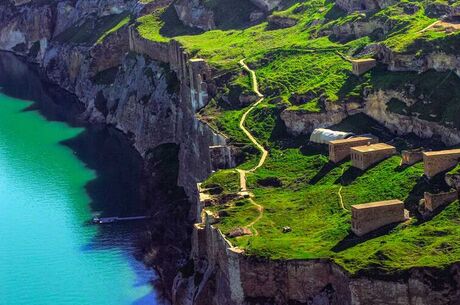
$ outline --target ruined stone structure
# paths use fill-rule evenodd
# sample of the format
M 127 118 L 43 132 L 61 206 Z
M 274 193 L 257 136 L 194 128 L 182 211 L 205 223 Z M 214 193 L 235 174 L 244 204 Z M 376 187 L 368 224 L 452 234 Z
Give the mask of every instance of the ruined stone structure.
M 355 60 L 351 60 L 352 66 L 352 72 L 357 76 L 359 76 L 365 73 L 375 67 L 377 63 L 375 59 L 353 59 Z
M 453 189 L 448 192 L 445 192 L 434 194 L 427 192 L 424 193 L 424 205 L 425 209 L 431 212 L 435 210 L 440 207 L 447 205 L 453 202 L 458 199 L 458 194 L 457 190 Z
M 451 149 L 453 150 L 448 150 L 428 152 L 423 152 L 424 168 L 424 172 L 427 177 L 430 178 L 457 165 L 460 158 L 460 149 Z
M 423 160 L 423 149 L 418 149 L 414 150 L 406 150 L 402 151 L 401 155 L 402 159 L 401 165 L 404 165 L 409 166 L 414 164 L 418 162 Z
M 352 230 L 356 235 L 361 236 L 389 224 L 405 221 L 407 218 L 407 213 L 404 208 L 404 203 L 399 200 L 389 200 L 387 201 L 383 201 L 364 204 L 356 205 L 352 205 Z
M 364 170 L 373 165 L 395 154 L 397 149 L 393 146 L 383 143 L 369 145 L 354 147 L 351 148 L 351 154 L 352 166 L 360 169 Z
M 339 162 L 350 156 L 350 148 L 353 147 L 372 144 L 377 143 L 377 139 L 366 137 L 356 137 L 352 138 L 331 141 L 329 144 L 329 160 L 335 163 Z

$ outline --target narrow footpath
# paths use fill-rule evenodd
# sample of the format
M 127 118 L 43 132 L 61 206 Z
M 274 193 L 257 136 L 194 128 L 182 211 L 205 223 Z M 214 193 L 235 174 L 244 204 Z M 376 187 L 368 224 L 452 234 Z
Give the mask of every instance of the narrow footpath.
M 342 194 L 341 194 L 343 187 L 343 179 L 342 182 L 337 194 L 338 196 L 340 205 L 343 210 L 347 211 L 349 210 L 345 207 Z M 342 168 L 341 176 L 342 178 L 345 170 L 345 168 Z
M 268 155 L 268 151 L 259 143 L 257 141 L 253 135 L 246 129 L 245 124 L 248 115 L 264 100 L 264 96 L 260 93 L 256 73 L 245 64 L 244 59 L 239 62 L 243 69 L 247 71 L 251 75 L 253 90 L 257 94 L 258 99 L 243 115 L 239 123 L 239 127 L 256 147 L 261 152 L 261 156 L 257 165 L 249 170 L 237 169 L 240 176 L 240 193 L 248 193 L 246 177 L 247 173 L 254 172 L 264 164 Z M 255 206 L 259 212 L 259 216 L 255 220 L 249 224 L 244 227 L 248 228 L 252 228 L 255 236 L 259 235 L 257 230 L 253 226 L 263 217 L 264 207 L 254 201 L 251 194 L 249 194 L 249 200 L 251 204 Z

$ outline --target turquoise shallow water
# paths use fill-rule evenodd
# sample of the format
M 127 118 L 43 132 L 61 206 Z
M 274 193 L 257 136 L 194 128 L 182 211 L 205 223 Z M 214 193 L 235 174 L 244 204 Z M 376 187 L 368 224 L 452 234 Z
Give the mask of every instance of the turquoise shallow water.
M 60 142 L 77 137 L 85 131 L 81 128 L 72 128 L 64 123 L 48 121 L 37 112 L 26 110 L 32 103 L 9 97 L 0 93 L 0 305 L 36 305 L 135 304 L 159 304 L 150 282 L 156 275 L 134 259 L 132 240 L 142 229 L 131 225 L 112 225 L 102 229 L 87 223 L 92 216 L 90 205 L 91 199 L 87 192 L 87 184 L 98 178 L 96 173 L 79 160 L 73 151 Z

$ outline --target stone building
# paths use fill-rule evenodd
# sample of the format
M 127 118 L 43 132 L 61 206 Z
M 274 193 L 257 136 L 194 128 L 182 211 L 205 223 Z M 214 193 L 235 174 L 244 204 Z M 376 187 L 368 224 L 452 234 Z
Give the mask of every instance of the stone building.
M 329 144 L 329 160 L 335 163 L 337 163 L 345 159 L 350 156 L 350 148 L 358 146 L 374 144 L 377 143 L 377 139 L 366 137 L 352 137 L 354 138 L 343 139 L 331 141 Z
M 384 201 L 355 205 L 352 206 L 352 230 L 357 236 L 361 236 L 384 226 L 390 224 L 404 221 L 408 219 L 408 213 L 404 208 L 404 203 L 399 200 L 390 200 Z
M 350 149 L 352 165 L 354 167 L 364 170 L 377 163 L 395 154 L 397 149 L 393 146 L 383 143 L 378 143 L 376 144 L 353 147 Z
M 421 147 L 420 149 L 410 150 L 406 150 L 402 151 L 401 155 L 402 159 L 401 165 L 405 165 L 409 166 L 414 164 L 418 162 L 423 160 L 423 150 Z
M 457 165 L 459 161 L 460 157 L 460 149 L 451 149 L 453 150 L 448 150 L 428 152 L 423 152 L 424 168 L 424 172 L 427 177 L 430 178 Z
M 424 193 L 424 205 L 425 209 L 431 212 L 435 210 L 440 207 L 447 205 L 453 202 L 458 199 L 458 191 L 453 189 L 448 192 L 445 192 L 434 194 L 427 192 Z
M 355 60 L 351 60 L 352 66 L 352 73 L 356 75 L 357 76 L 359 76 L 365 73 L 375 67 L 377 63 L 375 59 L 353 59 Z

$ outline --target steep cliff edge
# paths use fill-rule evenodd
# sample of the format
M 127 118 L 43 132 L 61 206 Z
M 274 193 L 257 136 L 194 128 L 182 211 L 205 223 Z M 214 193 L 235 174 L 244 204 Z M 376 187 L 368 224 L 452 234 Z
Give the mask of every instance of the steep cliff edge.
M 225 155 L 223 161 L 215 160 L 223 156 L 216 154 L 211 158 L 210 147 L 223 147 L 224 155 L 226 150 L 226 139 L 195 118 L 196 111 L 206 103 L 207 85 L 200 77 L 212 83 L 211 72 L 205 63 L 200 61 L 191 61 L 178 44 L 148 44 L 131 33 L 128 26 L 130 18 L 148 10 L 158 3 L 141 4 L 136 1 L 68 1 L 19 3 L 10 1 L 0 1 L 0 49 L 15 53 L 38 65 L 44 78 L 76 95 L 85 108 L 82 117 L 86 121 L 112 125 L 125 134 L 145 161 L 146 170 L 156 166 L 158 149 L 170 144 L 178 145 L 179 173 L 176 183 L 183 187 L 189 199 L 195 198 L 197 182 L 204 180 L 215 169 L 215 164 L 222 166 L 232 162 L 232 154 Z M 148 256 L 148 260 L 165 260 L 172 266 L 156 266 L 169 272 L 180 265 L 182 257 L 189 255 L 185 246 L 182 254 L 169 248 Z M 187 238 L 186 233 L 189 229 L 177 230 L 177 239 Z M 182 226 L 187 226 L 187 219 L 177 214 L 173 221 L 183 220 Z M 171 274 L 162 274 L 167 286 L 171 285 Z M 196 213 L 196 207 L 192 206 L 187 216 L 194 219 Z M 170 209 L 175 213 L 182 213 L 184 209 Z M 146 252 L 151 248 L 147 244 Z
M 244 255 L 239 249 L 232 246 L 218 229 L 213 226 L 212 218 L 207 217 L 203 224 L 195 225 L 192 237 L 192 255 L 194 259 L 194 266 L 182 271 L 175 281 L 174 288 L 174 299 L 177 304 L 224 305 L 247 304 L 261 304 L 356 305 L 432 305 L 459 304 L 459 292 L 460 272 L 459 265 L 455 264 L 443 271 L 429 268 L 414 268 L 407 273 L 379 278 L 365 275 L 352 276 L 334 263 L 328 260 L 263 260 Z
M 458 133 L 451 121 L 438 119 L 439 113 L 417 113 L 420 105 L 428 105 L 426 98 L 411 86 L 399 90 L 369 90 L 363 87 L 363 100 L 352 98 L 332 102 L 327 99 L 329 75 L 336 73 L 343 82 L 332 86 L 338 91 L 346 91 L 349 85 L 364 80 L 350 75 L 350 64 L 341 57 L 342 46 L 328 42 L 317 49 L 309 45 L 297 46 L 287 38 L 285 44 L 294 44 L 294 50 L 285 49 L 283 32 L 265 32 L 264 24 L 253 29 L 232 32 L 216 31 L 203 38 L 196 36 L 182 38 L 183 45 L 172 39 L 147 40 L 131 24 L 142 14 L 154 11 L 155 6 L 171 4 L 170 0 L 149 2 L 125 1 L 64 1 L 36 3 L 0 0 L 0 49 L 11 51 L 39 64 L 46 77 L 77 96 L 85 106 L 85 120 L 114 125 L 131 139 L 136 149 L 147 161 L 153 159 L 154 151 L 159 145 L 171 143 L 179 145 L 179 185 L 183 186 L 193 205 L 190 217 L 199 222 L 205 202 L 201 203 L 196 184 L 206 179 L 214 170 L 235 165 L 227 139 L 196 118 L 195 113 L 201 109 L 236 77 L 240 83 L 222 94 L 221 99 L 237 118 L 239 113 L 229 96 L 238 98 L 241 106 L 251 102 L 252 96 L 240 89 L 247 85 L 242 74 L 221 75 L 202 59 L 192 57 L 187 51 L 201 52 L 217 61 L 223 61 L 219 67 L 225 70 L 235 57 L 259 52 L 260 42 L 273 39 L 274 50 L 259 62 L 250 62 L 260 68 L 266 90 L 271 96 L 268 103 L 254 113 L 257 117 L 271 118 L 280 111 L 279 122 L 276 118 L 261 127 L 250 117 L 248 121 L 266 144 L 277 132 L 268 129 L 282 122 L 292 135 L 307 134 L 315 127 L 335 125 L 351 114 L 364 112 L 394 131 L 402 134 L 415 133 L 422 137 L 440 136 L 446 144 L 459 143 Z M 194 226 L 191 259 L 174 282 L 173 296 L 175 304 L 319 304 L 458 304 L 458 264 L 451 265 L 443 271 L 433 268 L 413 268 L 403 273 L 380 278 L 371 274 L 351 274 L 329 259 L 286 259 L 260 260 L 232 246 L 210 218 Z M 322 165 L 322 156 L 303 162 L 307 157 L 287 151 L 278 152 L 274 149 L 269 153 L 278 157 L 287 156 L 285 163 L 294 164 L 299 168 L 282 168 L 283 174 L 294 172 L 300 175 L 283 186 L 297 193 L 296 202 L 315 203 L 298 191 L 310 187 L 311 163 Z M 389 55 L 382 50 L 382 62 L 389 65 L 391 71 L 400 70 L 421 72 L 432 68 L 441 71 L 458 71 L 448 66 L 456 60 L 450 55 L 446 61 L 444 55 L 412 65 L 413 57 L 400 67 L 401 54 Z M 331 220 L 348 226 L 346 213 L 336 211 L 334 202 L 321 197 L 321 192 L 312 195 L 324 201 L 321 217 L 342 216 Z M 177 10 L 184 13 L 182 20 L 192 26 L 198 22 L 210 27 L 210 12 L 204 12 L 204 23 L 190 12 L 187 3 Z M 305 92 L 293 92 L 288 90 L 307 90 L 303 86 L 312 71 L 327 80 L 318 88 Z M 372 248 L 365 254 L 379 263 L 386 263 L 392 255 Z M 304 234 L 294 243 L 284 241 L 283 247 L 320 248 L 315 244 L 304 245 L 310 235 Z M 289 73 L 296 73 L 292 87 L 277 85 L 285 79 L 277 79 L 286 66 Z M 321 21 L 308 19 L 293 26 L 293 36 L 306 35 L 306 31 L 295 32 L 295 26 L 315 28 Z M 311 11 L 324 13 L 307 3 L 291 10 L 298 15 Z M 255 1 L 261 9 L 272 10 L 283 1 Z M 317 243 L 343 231 L 334 227 L 321 233 Z M 391 1 L 361 1 L 377 8 L 389 5 Z M 354 35 L 364 35 L 382 24 L 377 22 L 362 32 L 353 28 Z M 341 176 L 333 171 L 331 190 L 341 181 Z M 227 45 L 230 55 L 222 56 L 218 47 Z M 359 1 L 340 1 L 360 10 Z M 317 56 L 324 58 L 325 66 L 314 66 Z M 267 232 L 279 231 L 272 218 Z M 430 232 L 426 234 L 455 234 L 451 230 Z M 451 249 L 449 244 L 440 246 L 447 256 Z M 241 42 L 227 38 L 233 35 L 242 35 Z M 294 219 L 287 213 L 274 220 Z M 234 117 L 224 117 L 224 123 L 232 124 Z M 307 213 L 304 207 L 289 213 Z M 287 197 L 286 211 L 290 209 L 290 193 Z M 201 41 L 202 49 L 189 46 Z M 318 167 L 319 176 L 329 169 Z M 418 169 L 410 169 L 409 173 L 416 177 Z M 398 168 L 394 159 L 387 167 Z M 258 184 L 262 180 L 253 178 L 249 183 Z M 276 208 L 269 208 L 267 214 L 277 212 Z M 352 30 L 345 26 L 336 32 Z M 405 91 L 416 93 L 417 100 Z M 416 241 L 417 245 L 423 250 L 423 243 Z M 285 108 L 289 101 L 293 107 Z M 383 178 L 379 176 L 367 183 Z
M 0 49 L 11 51 L 39 64 L 48 79 L 76 95 L 86 108 L 85 116 L 90 121 L 107 123 L 115 126 L 131 137 L 136 148 L 143 157 L 150 150 L 163 143 L 174 143 L 180 145 L 181 168 L 178 183 L 185 188 L 188 195 L 193 197 L 196 187 L 196 183 L 206 178 L 213 170 L 210 159 L 209 146 L 225 145 L 225 139 L 214 132 L 195 118 L 195 113 L 205 102 L 201 96 L 195 98 L 191 92 L 199 90 L 198 96 L 203 92 L 201 88 L 193 88 L 194 80 L 190 81 L 188 60 L 172 63 L 171 54 L 172 49 L 167 44 L 147 45 L 140 39 L 133 38 L 124 19 L 130 14 L 135 15 L 144 10 L 149 10 L 153 4 L 143 5 L 135 1 L 78 1 L 74 3 L 63 1 L 47 4 L 31 4 L 15 5 L 8 1 L 0 1 L 0 26 Z M 196 80 L 195 87 L 202 86 L 202 81 Z M 176 51 L 182 53 L 179 45 L 175 45 Z M 116 32 L 109 32 L 113 27 L 119 27 Z

